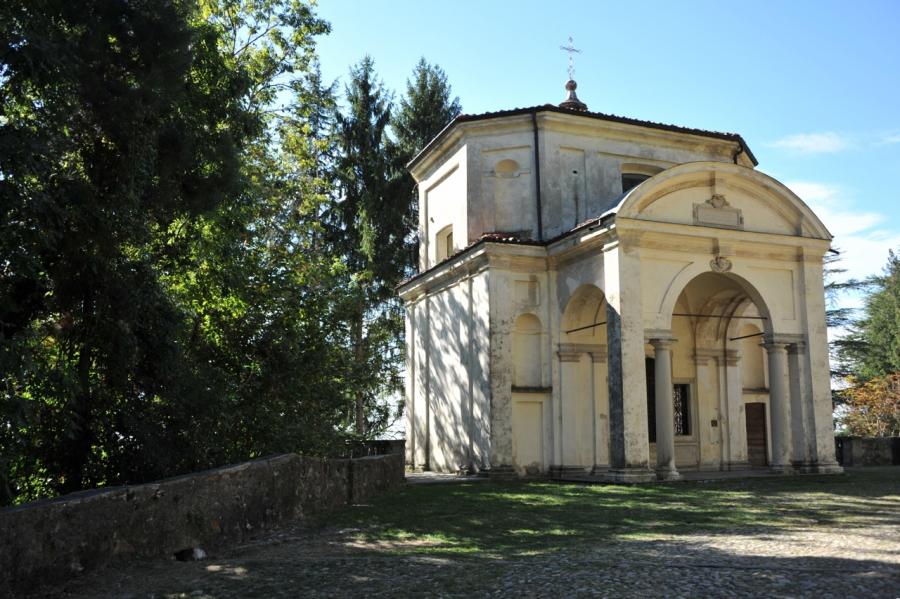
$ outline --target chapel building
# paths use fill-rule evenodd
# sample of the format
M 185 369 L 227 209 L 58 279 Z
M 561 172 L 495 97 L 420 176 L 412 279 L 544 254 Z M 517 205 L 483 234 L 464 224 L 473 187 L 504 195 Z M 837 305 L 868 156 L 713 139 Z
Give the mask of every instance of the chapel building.
M 542 476 L 635 482 L 678 478 L 683 471 L 767 468 L 780 472 L 841 472 L 835 460 L 823 280 L 823 259 L 832 237 L 817 216 L 785 185 L 756 169 L 757 161 L 741 136 L 630 119 L 588 111 L 569 80 L 564 103 L 457 117 L 408 165 L 419 187 L 419 274 L 398 287 L 406 306 L 407 379 L 406 422 L 407 460 L 412 467 L 442 472 L 485 472 L 495 476 Z

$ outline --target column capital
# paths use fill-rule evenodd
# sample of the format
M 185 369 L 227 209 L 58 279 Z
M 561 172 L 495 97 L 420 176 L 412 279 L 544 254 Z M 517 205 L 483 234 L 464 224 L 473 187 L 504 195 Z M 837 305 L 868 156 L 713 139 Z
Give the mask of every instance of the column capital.
M 760 344 L 768 353 L 786 353 L 789 344 L 783 342 L 775 341 L 766 341 Z
M 726 349 L 725 354 L 726 366 L 737 366 L 741 360 L 741 356 L 739 351 L 735 349 Z
M 805 340 L 801 340 L 791 344 L 788 349 L 790 354 L 804 354 L 806 351 L 806 344 Z
M 648 329 L 644 331 L 644 339 L 646 343 L 653 344 L 659 341 L 669 341 L 674 342 L 678 340 L 672 334 L 671 330 L 659 329 Z
M 657 351 L 670 349 L 673 344 L 677 342 L 677 339 L 672 335 L 671 331 L 659 330 L 649 330 L 645 332 L 645 338 L 646 342 L 652 345 Z
M 671 350 L 672 346 L 678 341 L 675 339 L 652 339 L 649 341 L 656 351 L 660 351 Z
M 557 354 L 559 358 L 560 362 L 579 362 L 584 354 L 585 356 L 585 352 L 577 351 L 558 351 Z
M 696 348 L 694 355 L 695 364 L 699 366 L 706 366 L 711 360 L 722 357 L 724 354 L 723 350 L 714 348 Z

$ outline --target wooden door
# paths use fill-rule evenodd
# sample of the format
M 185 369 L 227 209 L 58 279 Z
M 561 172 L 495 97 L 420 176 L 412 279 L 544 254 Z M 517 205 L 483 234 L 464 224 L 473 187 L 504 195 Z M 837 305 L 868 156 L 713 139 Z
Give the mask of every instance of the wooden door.
M 765 410 L 765 404 L 760 402 L 745 403 L 747 444 L 748 450 L 748 458 L 752 467 L 767 467 L 766 415 Z

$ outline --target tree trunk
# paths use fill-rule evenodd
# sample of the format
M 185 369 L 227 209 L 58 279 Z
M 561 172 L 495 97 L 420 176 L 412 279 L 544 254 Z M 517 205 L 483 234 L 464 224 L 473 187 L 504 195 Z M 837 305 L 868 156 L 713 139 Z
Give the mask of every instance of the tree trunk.
M 360 367 L 365 361 L 365 340 L 363 334 L 363 328 L 364 312 L 361 310 L 355 314 L 355 321 L 353 324 L 355 371 L 359 372 L 360 370 L 366 371 Z M 358 435 L 363 436 L 366 432 L 365 393 L 359 387 L 359 381 L 357 381 L 357 388 L 355 392 L 355 430 Z

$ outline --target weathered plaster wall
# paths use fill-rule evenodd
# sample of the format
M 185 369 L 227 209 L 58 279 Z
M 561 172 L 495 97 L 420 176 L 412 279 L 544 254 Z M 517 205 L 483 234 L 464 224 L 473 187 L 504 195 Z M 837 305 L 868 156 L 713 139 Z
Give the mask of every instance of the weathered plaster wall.
M 408 355 L 407 462 L 414 467 L 450 472 L 466 469 L 482 470 L 490 466 L 490 398 L 489 367 L 490 337 L 488 333 L 489 287 L 487 270 L 446 282 L 432 292 L 407 305 L 408 330 L 407 335 Z
M 425 270 L 437 263 L 438 255 L 437 234 L 449 224 L 453 229 L 453 245 L 456 250 L 466 247 L 468 243 L 466 232 L 468 223 L 466 196 L 467 192 L 467 170 L 466 147 L 462 146 L 444 163 L 419 184 L 420 204 L 420 221 L 419 226 L 420 248 L 420 269 Z
M 362 502 L 404 483 L 403 455 L 397 454 L 349 460 L 325 460 L 287 454 L 152 483 L 82 492 L 0 511 L 0 595 L 33 586 L 34 581 L 46 583 L 64 580 L 117 559 L 137 557 L 172 558 L 174 552 L 195 547 L 211 550 L 230 542 L 237 541 L 283 522 L 310 517 L 355 502 Z

